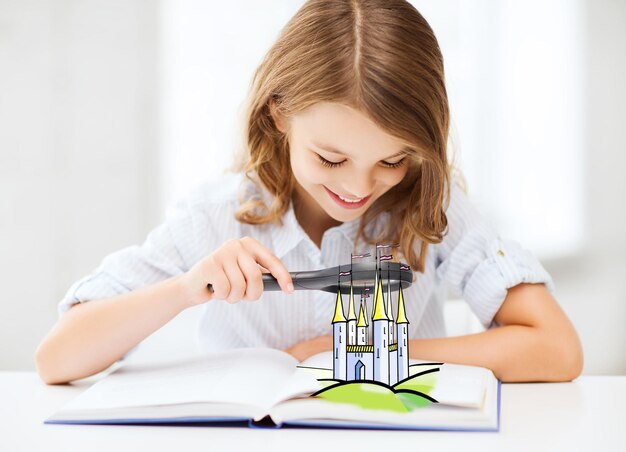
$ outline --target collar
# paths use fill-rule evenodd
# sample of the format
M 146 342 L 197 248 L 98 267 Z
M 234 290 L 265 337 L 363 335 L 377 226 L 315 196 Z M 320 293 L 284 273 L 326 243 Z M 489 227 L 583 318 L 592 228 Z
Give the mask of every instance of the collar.
M 271 232 L 274 249 L 273 250 L 274 253 L 280 260 L 289 252 L 297 246 L 304 240 L 308 239 L 308 237 L 298 222 L 294 212 L 292 202 L 290 201 L 289 207 L 282 219 L 282 225 L 271 228 Z
M 270 227 L 274 253 L 280 260 L 288 253 L 299 245 L 303 241 L 307 241 L 311 243 L 312 248 L 317 248 L 299 223 L 296 217 L 293 205 L 293 201 L 290 201 L 288 209 L 282 218 L 281 224 Z M 352 220 L 330 228 L 324 232 L 322 243 L 323 245 L 325 236 L 339 232 L 353 245 L 356 238 L 356 234 L 359 226 L 360 218 Z M 261 186 L 257 186 L 255 191 L 263 198 L 268 206 L 271 202 L 271 195 Z M 377 220 L 373 223 L 379 223 Z
M 309 241 L 312 247 L 317 248 L 299 223 L 295 215 L 292 201 L 290 201 L 289 207 L 282 219 L 282 225 L 272 228 L 272 238 L 274 246 L 274 253 L 280 259 L 296 247 L 303 241 Z M 324 232 L 322 239 L 322 247 L 324 243 L 324 237 L 337 233 L 340 233 L 353 245 L 356 238 L 356 234 L 359 226 L 360 218 L 355 219 L 330 228 Z

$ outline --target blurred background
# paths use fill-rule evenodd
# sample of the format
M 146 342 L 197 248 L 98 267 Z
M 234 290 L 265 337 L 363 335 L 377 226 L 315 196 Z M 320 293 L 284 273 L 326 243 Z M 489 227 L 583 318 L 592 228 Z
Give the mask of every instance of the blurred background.
M 74 281 L 91 272 L 108 253 L 144 240 L 148 232 L 164 220 L 167 207 L 200 182 L 218 175 L 230 164 L 233 150 L 239 146 L 243 105 L 252 73 L 282 28 L 303 2 L 298 0 L 208 2 L 199 0 L 0 0 L 0 344 L 0 370 L 34 370 L 34 349 L 57 320 L 57 304 Z M 557 299 L 574 323 L 584 345 L 586 374 L 626 374 L 626 167 L 626 0 L 417 0 L 412 2 L 430 23 L 438 37 L 444 56 L 452 116 L 451 154 L 466 177 L 471 198 L 506 238 L 516 239 L 537 255 L 555 279 Z M 141 344 L 137 353 L 148 359 L 194 352 L 198 307 L 184 312 Z M 477 331 L 476 321 L 460 300 L 449 300 L 446 309 L 450 335 Z

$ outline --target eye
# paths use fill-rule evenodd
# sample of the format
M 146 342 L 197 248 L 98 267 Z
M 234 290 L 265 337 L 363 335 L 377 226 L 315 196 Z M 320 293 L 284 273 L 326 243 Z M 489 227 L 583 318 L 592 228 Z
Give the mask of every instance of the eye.
M 333 162 L 328 160 L 324 158 L 319 154 L 315 153 L 321 164 L 327 167 L 331 168 L 335 168 L 340 166 L 344 164 L 346 160 L 339 162 Z M 384 167 L 391 168 L 398 168 L 402 166 L 407 158 L 403 158 L 397 162 L 392 163 L 384 161 L 381 161 L 381 163 Z
M 339 162 L 332 162 L 327 160 L 318 154 L 316 152 L 316 155 L 318 158 L 320 162 L 323 165 L 327 167 L 334 168 L 341 166 L 346 160 Z
M 391 163 L 384 161 L 380 162 L 384 165 L 383 166 L 390 168 L 397 168 L 401 167 L 404 163 L 406 159 L 406 158 L 407 157 L 403 158 L 397 162 Z

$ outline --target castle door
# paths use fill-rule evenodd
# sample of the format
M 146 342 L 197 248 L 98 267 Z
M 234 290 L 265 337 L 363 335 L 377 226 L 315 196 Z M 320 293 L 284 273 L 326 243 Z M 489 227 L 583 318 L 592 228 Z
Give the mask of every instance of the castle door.
M 365 366 L 360 359 L 355 365 L 355 380 L 364 380 L 365 378 Z

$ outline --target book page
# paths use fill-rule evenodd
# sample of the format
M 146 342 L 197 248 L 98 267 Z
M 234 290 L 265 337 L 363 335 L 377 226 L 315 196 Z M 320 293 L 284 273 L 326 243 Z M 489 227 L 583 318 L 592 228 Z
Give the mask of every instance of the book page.
M 497 404 L 496 398 L 498 381 L 489 369 L 472 366 L 409 360 L 409 378 L 392 386 L 366 381 L 346 382 L 332 379 L 332 352 L 325 352 L 314 356 L 299 364 L 301 370 L 307 370 L 325 384 L 325 388 L 313 397 L 294 399 L 279 404 L 271 409 L 270 415 L 275 422 L 294 421 L 304 421 L 313 424 L 339 422 L 360 422 L 368 424 L 443 427 L 481 427 L 497 425 Z M 423 401 L 415 404 L 412 391 L 423 391 L 424 397 L 430 398 L 431 402 Z M 337 388 L 334 396 L 320 396 L 324 392 L 329 392 Z
M 437 382 L 430 395 L 437 400 L 440 404 L 463 407 L 480 408 L 484 400 L 486 388 L 495 377 L 489 369 L 474 366 L 444 363 L 437 374 Z M 323 375 L 323 372 L 315 372 L 316 369 L 320 371 L 325 370 L 327 374 L 332 373 L 332 352 L 323 352 L 310 357 L 299 364 L 300 368 L 309 368 L 312 374 Z M 426 361 L 410 359 L 411 373 L 418 373 Z
M 318 387 L 317 382 L 311 375 L 300 375 L 289 383 L 296 372 L 297 361 L 286 353 L 271 349 L 257 348 L 255 349 L 235 349 L 182 361 L 156 365 L 132 364 L 124 366 L 97 383 L 65 406 L 62 411 L 97 410 L 119 408 L 178 404 L 200 402 L 225 403 L 239 404 L 267 409 L 277 402 L 278 398 L 287 398 L 307 390 L 313 391 Z
M 374 409 L 367 409 L 354 404 L 334 402 L 315 397 L 293 399 L 279 404 L 271 409 L 270 415 L 274 422 L 298 425 L 339 426 L 359 425 L 416 427 L 428 429 L 498 429 L 498 381 L 489 370 L 467 366 L 461 366 L 468 370 L 467 378 L 463 378 L 461 369 L 456 369 L 437 383 L 442 383 L 438 391 L 431 394 L 446 398 L 444 403 L 434 403 L 417 409 L 404 412 L 392 411 L 378 408 Z
M 472 366 L 452 364 L 444 364 L 437 376 L 437 383 L 430 394 L 434 398 L 441 404 L 454 406 L 474 408 L 480 409 L 485 399 L 485 393 L 491 381 L 495 379 L 492 372 L 488 369 Z

